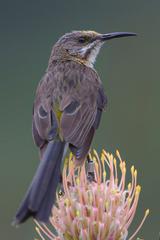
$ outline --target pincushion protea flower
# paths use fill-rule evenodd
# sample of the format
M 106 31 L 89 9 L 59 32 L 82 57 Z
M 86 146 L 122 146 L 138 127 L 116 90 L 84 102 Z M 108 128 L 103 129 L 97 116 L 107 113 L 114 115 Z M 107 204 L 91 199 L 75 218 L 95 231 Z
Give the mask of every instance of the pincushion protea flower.
M 94 181 L 88 181 L 88 171 L 84 165 L 75 170 L 73 162 L 73 157 L 71 154 L 65 163 L 63 171 L 63 194 L 57 194 L 57 205 L 53 207 L 52 214 L 50 221 L 59 236 L 55 236 L 46 225 L 41 225 L 37 222 L 36 230 L 41 238 L 43 240 L 47 239 L 54 240 L 118 240 L 133 239 L 143 224 L 150 210 L 146 210 L 145 214 L 140 224 L 135 232 L 128 239 L 128 229 L 130 226 L 135 215 L 141 189 L 141 188 L 137 183 L 137 171 L 132 165 L 131 170 L 131 181 L 126 189 L 125 177 L 126 179 L 126 166 L 125 161 L 122 160 L 118 151 L 116 151 L 117 160 L 113 155 L 103 150 L 100 158 L 94 149 L 92 154 L 90 154 L 90 159 L 93 160 Z M 119 168 L 121 177 L 119 179 L 118 177 Z M 117 163 L 119 163 L 119 167 L 117 167 Z

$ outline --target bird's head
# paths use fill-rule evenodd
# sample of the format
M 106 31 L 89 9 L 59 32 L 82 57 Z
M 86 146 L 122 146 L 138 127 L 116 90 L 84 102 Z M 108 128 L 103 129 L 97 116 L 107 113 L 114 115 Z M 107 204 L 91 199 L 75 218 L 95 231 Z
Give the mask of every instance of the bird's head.
M 127 32 L 116 32 L 104 34 L 101 34 L 94 31 L 74 31 L 66 34 L 61 37 L 54 46 L 52 52 L 52 60 L 55 59 L 70 59 L 78 61 L 92 67 L 95 61 L 101 47 L 106 41 L 115 38 L 125 37 L 129 36 L 133 36 L 137 35 L 135 33 Z

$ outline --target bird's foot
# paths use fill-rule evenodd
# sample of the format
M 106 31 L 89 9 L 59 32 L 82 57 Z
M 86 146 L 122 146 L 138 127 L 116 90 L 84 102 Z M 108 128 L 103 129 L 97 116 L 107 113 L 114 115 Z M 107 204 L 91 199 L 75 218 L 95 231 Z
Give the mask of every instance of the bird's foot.
M 87 178 L 89 182 L 90 182 L 94 181 L 95 183 L 95 177 L 94 168 L 94 164 L 93 160 L 90 159 L 89 154 L 87 157 Z

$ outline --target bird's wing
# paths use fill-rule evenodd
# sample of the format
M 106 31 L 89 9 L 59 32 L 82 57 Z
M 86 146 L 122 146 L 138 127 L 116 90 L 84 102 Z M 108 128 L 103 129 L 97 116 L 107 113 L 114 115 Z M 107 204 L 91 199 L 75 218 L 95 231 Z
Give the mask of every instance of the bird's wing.
M 83 144 L 79 147 L 75 147 L 74 145 L 70 144 L 69 146 L 72 152 L 73 152 L 77 159 L 76 164 L 80 165 L 82 160 L 83 161 L 90 148 L 91 143 L 96 129 L 98 128 L 101 118 L 102 112 L 105 107 L 107 103 L 107 99 L 102 86 L 99 89 L 97 99 L 97 111 L 96 115 L 95 120 L 88 133 Z
M 32 125 L 32 132 L 35 143 L 38 147 L 42 148 L 47 141 L 51 139 L 56 135 L 58 126 L 56 117 L 52 107 L 51 100 L 52 89 L 54 88 L 54 81 L 51 81 L 54 77 L 53 73 L 46 73 L 43 78 L 40 82 L 37 89 L 36 94 L 35 100 L 33 108 Z
M 97 114 L 99 102 L 99 90 L 101 87 L 101 83 L 96 73 L 92 69 L 85 67 L 81 66 L 78 70 L 74 68 L 74 71 L 68 72 L 67 78 L 69 82 L 72 77 L 72 80 L 77 79 L 77 84 L 76 88 L 72 91 L 70 95 L 64 94 L 62 101 L 60 106 L 62 111 L 61 124 L 60 123 L 62 134 L 65 140 L 70 143 L 77 147 L 81 147 L 85 142 L 85 140 L 89 133 L 91 128 L 94 124 Z
M 97 111 L 96 107 L 92 107 L 90 106 L 85 102 L 81 103 L 73 100 L 70 104 L 70 105 L 65 108 L 62 114 L 61 123 L 62 124 L 60 124 L 63 137 L 67 142 L 71 143 L 75 146 L 80 146 L 84 143 L 85 139 L 93 124 L 94 123 Z

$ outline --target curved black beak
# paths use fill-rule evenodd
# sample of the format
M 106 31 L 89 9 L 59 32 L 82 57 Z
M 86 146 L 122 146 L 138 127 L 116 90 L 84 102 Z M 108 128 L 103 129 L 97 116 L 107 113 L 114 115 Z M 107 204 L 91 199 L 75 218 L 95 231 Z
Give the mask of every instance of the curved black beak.
M 100 39 L 103 41 L 105 41 L 115 38 L 127 37 L 131 36 L 135 36 L 138 34 L 131 32 L 115 32 L 111 33 L 103 34 L 100 35 Z

